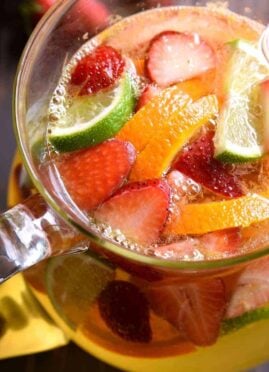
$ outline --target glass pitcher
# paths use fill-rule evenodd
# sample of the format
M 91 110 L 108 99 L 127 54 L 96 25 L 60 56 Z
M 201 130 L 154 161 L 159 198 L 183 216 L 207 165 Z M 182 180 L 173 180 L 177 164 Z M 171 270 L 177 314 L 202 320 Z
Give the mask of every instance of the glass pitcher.
M 177 26 L 169 24 L 171 13 L 176 12 L 178 6 L 187 7 L 191 5 L 194 19 L 197 9 L 203 5 L 223 23 L 226 18 L 228 9 L 259 22 L 246 22 L 244 32 L 251 39 L 258 40 L 269 17 L 266 13 L 265 1 L 232 1 L 228 3 L 200 1 L 134 1 L 108 0 L 91 2 L 91 16 L 87 17 L 85 9 L 87 0 L 60 0 L 41 20 L 28 42 L 19 65 L 15 84 L 13 113 L 15 134 L 25 169 L 30 177 L 30 197 L 1 216 L 0 281 L 4 281 L 16 273 L 28 269 L 25 273 L 25 279 L 36 297 L 60 327 L 80 346 L 97 357 L 117 367 L 127 370 L 175 371 L 180 369 L 213 371 L 217 368 L 224 371 L 248 368 L 264 361 L 268 358 L 269 341 L 267 335 L 269 312 L 264 302 L 256 309 L 250 309 L 235 317 L 225 318 L 224 313 L 233 294 L 235 283 L 242 282 L 249 272 L 258 274 L 258 267 L 263 267 L 269 271 L 268 255 L 269 249 L 267 244 L 243 255 L 217 260 L 179 261 L 160 258 L 138 253 L 134 250 L 125 249 L 117 242 L 104 238 L 104 234 L 90 225 L 88 219 L 58 186 L 53 177 L 43 170 L 42 160 L 46 156 L 45 147 L 46 121 L 49 103 L 61 76 L 63 69 L 81 45 L 108 27 L 118 27 L 125 18 L 132 16 L 138 22 L 141 35 L 146 29 L 147 23 L 139 22 L 139 13 L 145 10 L 157 15 L 155 23 L 163 10 L 169 14 L 166 26 L 172 29 Z M 199 341 L 186 337 L 186 327 L 201 327 L 205 334 L 211 331 L 208 325 L 203 323 L 202 309 L 213 306 L 225 289 L 225 305 L 215 341 L 204 337 Z M 184 327 L 179 323 L 175 312 L 177 302 L 186 303 Z M 123 29 L 122 36 L 126 31 L 126 45 L 131 45 L 139 35 L 134 29 Z M 211 302 L 203 298 L 204 291 L 211 291 Z M 197 300 L 200 306 L 193 312 Z

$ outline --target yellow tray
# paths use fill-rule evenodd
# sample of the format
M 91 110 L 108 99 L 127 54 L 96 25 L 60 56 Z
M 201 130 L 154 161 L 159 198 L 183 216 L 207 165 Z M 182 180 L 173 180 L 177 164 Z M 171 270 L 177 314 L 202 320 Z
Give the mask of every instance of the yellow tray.
M 0 286 L 0 359 L 29 354 L 45 351 L 57 347 L 62 346 L 68 343 L 68 338 L 59 327 L 57 327 L 28 289 L 20 273 Z M 8 204 L 10 207 L 20 202 L 20 197 L 13 170 L 21 161 L 17 153 L 13 161 L 8 190 Z

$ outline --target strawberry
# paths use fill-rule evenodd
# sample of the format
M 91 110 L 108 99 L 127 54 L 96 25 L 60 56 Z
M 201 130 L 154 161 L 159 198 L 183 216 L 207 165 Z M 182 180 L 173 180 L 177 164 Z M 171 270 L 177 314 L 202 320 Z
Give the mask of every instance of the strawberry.
M 206 234 L 198 238 L 193 238 L 189 237 L 180 241 L 154 248 L 154 252 L 156 256 L 178 260 L 190 260 L 219 259 L 237 254 L 241 243 L 241 234 L 239 228 L 231 228 Z
M 207 259 L 220 259 L 224 257 L 231 256 L 239 253 L 239 249 L 241 244 L 241 232 L 240 228 L 232 228 L 230 229 L 222 230 L 206 234 L 201 237 L 201 241 L 204 246 L 204 251 Z
M 145 343 L 150 342 L 152 335 L 149 320 L 149 308 L 147 300 L 143 293 L 134 284 L 121 280 L 115 280 L 110 282 L 107 286 L 101 293 L 98 299 L 99 310 L 102 318 L 110 329 L 119 336 L 128 341 Z
M 262 108 L 264 113 L 263 117 L 264 131 L 264 143 L 265 149 L 268 153 L 269 149 L 269 79 L 267 79 L 260 84 L 261 94 L 261 98 Z
M 152 285 L 145 289 L 145 293 L 153 310 L 160 316 L 168 321 L 184 334 L 187 339 L 200 346 L 207 346 L 213 344 L 217 339 L 219 334 L 221 322 L 224 315 L 226 300 L 224 284 L 221 279 L 216 278 L 208 280 L 200 280 L 199 282 L 185 283 L 168 282 L 163 284 L 160 282 L 156 285 Z
M 269 258 L 264 258 L 266 259 L 261 259 L 252 263 L 247 266 L 239 277 L 237 282 L 226 312 L 226 317 L 231 318 L 239 316 L 244 313 L 248 311 L 254 310 L 264 305 L 269 302 Z
M 154 97 L 160 93 L 161 91 L 157 86 L 150 84 L 148 84 L 144 89 L 141 94 L 141 96 L 140 96 L 136 107 L 136 111 L 137 111 L 143 107 L 146 104 Z
M 147 76 L 154 82 L 161 87 L 167 87 L 175 83 L 193 78 L 215 67 L 216 63 L 214 51 L 211 48 L 198 34 L 189 34 L 172 31 L 164 31 L 153 38 L 148 49 L 148 57 L 146 63 Z
M 71 16 L 72 20 L 76 21 L 77 20 L 83 25 L 85 30 L 96 32 L 96 28 L 100 29 L 107 25 L 109 19 L 110 13 L 103 1 L 96 0 L 78 0 L 74 6 L 72 10 Z
M 167 218 L 169 205 L 170 191 L 168 184 L 163 180 L 150 180 L 143 182 L 136 182 L 128 184 L 117 192 L 114 196 L 105 202 L 95 213 L 95 217 L 99 220 L 108 224 L 114 229 L 119 229 L 129 238 L 141 244 L 151 244 L 157 241 L 163 228 Z
M 68 21 L 64 25 L 65 30 L 72 32 L 76 31 L 87 32 L 96 31 L 96 28 L 100 28 L 104 27 L 107 23 L 110 15 L 108 10 L 106 6 L 101 2 L 97 0 L 77 0 L 76 4 L 73 7 L 70 11 L 68 18 Z M 31 30 L 40 19 L 49 9 L 57 0 L 24 0 L 24 1 L 21 7 L 21 11 L 28 29 L 27 31 L 30 32 Z
M 184 148 L 176 161 L 173 167 L 194 180 L 194 181 L 198 182 L 211 191 L 222 196 L 233 198 L 242 196 L 243 192 L 238 177 L 232 174 L 228 165 L 222 163 L 214 158 L 214 149 L 213 138 L 214 134 L 213 130 L 201 135 L 201 136 L 193 142 Z
M 80 60 L 72 73 L 71 79 L 71 83 L 75 85 L 81 85 L 80 95 L 84 95 L 96 93 L 102 89 L 112 86 L 120 76 L 124 70 L 125 62 L 119 53 L 114 48 L 104 45 L 96 48 L 91 53 Z
M 192 260 L 194 261 L 206 259 L 202 250 L 203 247 L 199 239 L 187 237 L 187 238 L 177 242 L 165 245 L 161 245 L 155 248 L 154 249 L 154 255 L 165 259 L 178 260 L 184 260 L 188 261 Z
M 35 25 L 48 10 L 56 1 L 57 0 L 24 0 L 20 7 L 20 10 L 28 33 L 30 33 L 32 29 Z
M 129 143 L 113 139 L 102 143 L 102 144 L 71 154 L 66 157 L 61 158 L 57 166 L 66 188 L 72 198 L 81 209 L 89 211 L 93 209 L 106 199 L 122 185 L 128 175 L 135 159 L 135 151 L 132 145 Z

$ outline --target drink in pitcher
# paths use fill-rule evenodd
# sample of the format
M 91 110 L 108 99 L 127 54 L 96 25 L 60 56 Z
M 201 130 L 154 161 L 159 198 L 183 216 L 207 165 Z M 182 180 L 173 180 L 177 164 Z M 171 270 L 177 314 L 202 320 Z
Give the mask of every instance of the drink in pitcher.
M 117 246 L 117 253 L 94 244 L 92 253 L 53 258 L 25 274 L 37 297 L 57 322 L 85 349 L 108 362 L 128 370 L 175 370 L 179 368 L 193 370 L 205 365 L 209 371 L 219 367 L 226 371 L 246 368 L 264 360 L 268 354 L 267 332 L 269 312 L 269 259 L 265 258 L 243 265 L 244 260 L 269 244 L 269 169 L 268 142 L 269 66 L 257 43 L 264 28 L 261 24 L 217 7 L 182 7 L 178 6 L 145 11 L 122 20 L 85 43 L 64 66 L 62 75 L 50 101 L 49 108 L 41 120 L 47 120 L 46 134 L 34 133 L 32 147 L 43 183 L 56 194 L 57 201 L 74 214 L 96 234 Z

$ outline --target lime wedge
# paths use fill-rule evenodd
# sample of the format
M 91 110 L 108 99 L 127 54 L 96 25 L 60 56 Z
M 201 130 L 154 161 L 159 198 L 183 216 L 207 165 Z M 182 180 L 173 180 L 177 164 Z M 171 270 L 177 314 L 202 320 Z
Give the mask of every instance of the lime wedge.
M 234 318 L 226 319 L 223 321 L 222 326 L 222 334 L 224 335 L 238 330 L 243 327 L 253 323 L 260 320 L 268 319 L 269 317 L 269 308 L 268 306 L 266 307 L 258 308 L 258 309 L 251 311 L 245 313 L 240 316 Z
M 107 139 L 113 137 L 121 128 L 130 117 L 133 111 L 135 102 L 135 95 L 130 76 L 126 72 L 116 86 L 112 89 L 99 92 L 95 95 L 74 97 L 69 107 L 66 107 L 63 111 L 60 118 L 56 121 L 49 123 L 48 130 L 48 138 L 50 142 L 58 151 L 63 152 L 72 151 L 95 145 L 102 142 Z
M 95 301 L 98 295 L 115 276 L 113 267 L 105 262 L 94 258 L 88 253 L 64 256 L 53 258 L 49 261 L 46 273 L 46 288 L 50 299 L 54 307 L 60 316 L 74 329 L 77 325 L 82 323 L 88 314 L 91 304 Z
M 231 59 L 226 73 L 227 79 L 226 83 L 227 95 L 227 100 L 221 112 L 217 122 L 217 128 L 214 140 L 215 144 L 215 156 L 222 161 L 227 162 L 245 162 L 254 160 L 260 158 L 263 154 L 263 113 L 261 107 L 260 92 L 259 83 L 267 76 L 269 76 L 269 68 L 260 51 L 253 45 L 245 41 L 239 40 L 229 43 L 232 50 Z

